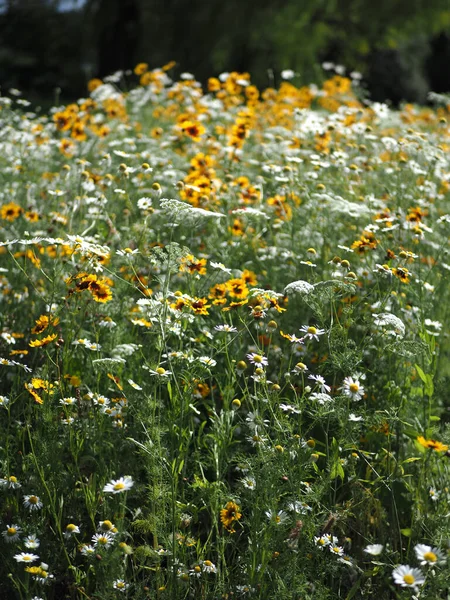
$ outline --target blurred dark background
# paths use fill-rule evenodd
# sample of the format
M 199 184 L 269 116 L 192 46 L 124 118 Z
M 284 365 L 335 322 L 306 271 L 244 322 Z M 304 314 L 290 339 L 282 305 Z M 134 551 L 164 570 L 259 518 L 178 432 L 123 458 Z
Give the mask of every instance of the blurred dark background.
M 345 65 L 347 72 L 354 70 L 362 73 L 364 85 L 374 100 L 425 102 L 428 91 L 450 92 L 450 0 L 0 0 L 0 84 L 3 90 L 18 88 L 29 98 L 53 102 L 56 88 L 61 88 L 61 101 L 69 101 L 86 94 L 86 82 L 93 77 L 102 77 L 115 71 L 131 69 L 139 62 L 145 61 L 154 69 L 174 59 L 177 63 L 175 75 L 185 71 L 191 72 L 201 81 L 226 70 L 250 71 L 254 83 L 261 87 L 278 84 L 282 69 L 293 69 L 298 75 L 295 84 L 319 83 L 325 76 L 321 63 L 328 62 Z

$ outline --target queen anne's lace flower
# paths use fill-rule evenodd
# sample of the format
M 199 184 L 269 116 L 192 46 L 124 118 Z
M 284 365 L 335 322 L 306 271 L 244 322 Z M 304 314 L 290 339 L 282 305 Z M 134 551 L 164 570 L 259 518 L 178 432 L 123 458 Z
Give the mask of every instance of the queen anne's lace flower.
M 289 295 L 293 295 L 298 294 L 303 296 L 312 293 L 314 290 L 314 286 L 307 282 L 302 280 L 298 280 L 290 283 L 286 286 L 284 290 L 285 294 Z

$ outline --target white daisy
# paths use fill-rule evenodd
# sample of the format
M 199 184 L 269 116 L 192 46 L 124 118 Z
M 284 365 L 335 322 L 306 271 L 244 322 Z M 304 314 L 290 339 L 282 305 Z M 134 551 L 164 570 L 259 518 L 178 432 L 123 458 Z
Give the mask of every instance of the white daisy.
M 8 525 L 6 526 L 6 530 L 2 532 L 2 534 L 4 538 L 7 543 L 14 543 L 12 542 L 18 541 L 20 532 L 21 532 L 21 528 L 17 525 L 13 524 L 14 525 Z
M 414 549 L 417 558 L 422 566 L 427 565 L 445 564 L 445 558 L 443 554 L 439 549 L 426 545 L 422 544 L 417 544 Z
M 67 539 L 75 535 L 80 533 L 80 528 L 76 525 L 72 523 L 71 523 L 66 526 L 64 534 L 64 537 Z
M 215 330 L 220 332 L 231 333 L 237 332 L 237 328 L 233 326 L 231 326 L 227 324 L 222 324 L 224 325 L 218 325 L 214 327 Z
M 342 557 L 344 554 L 344 549 L 340 546 L 332 544 L 331 544 L 327 547 L 329 547 L 329 551 L 333 554 L 339 557 Z
M 43 506 L 43 504 L 39 497 L 35 495 L 25 495 L 23 501 L 24 506 L 30 510 L 31 511 L 40 510 Z
M 128 379 L 128 384 L 129 382 L 130 386 L 139 391 L 142 391 L 143 388 L 132 380 L 133 379 Z
M 96 552 L 95 548 L 91 545 L 86 544 L 84 545 L 83 545 L 80 551 L 85 556 L 91 556 L 95 554 Z
M 97 548 L 107 548 L 113 544 L 114 540 L 114 536 L 107 532 L 105 533 L 98 533 L 93 535 L 91 540 L 94 547 Z
M 327 393 L 331 391 L 331 387 L 327 385 L 325 379 L 320 375 L 316 375 L 312 374 L 308 376 L 308 379 L 315 381 L 320 387 L 320 392 L 323 393 Z
M 109 493 L 115 494 L 125 492 L 133 487 L 134 483 L 130 476 L 124 476 L 116 480 L 112 480 L 104 486 L 103 491 Z
M 149 369 L 148 370 L 151 374 L 160 378 L 163 379 L 170 377 L 171 374 L 172 376 L 172 372 L 163 368 L 164 367 L 157 367 L 155 370 Z
M 331 541 L 328 536 L 322 535 L 324 536 L 315 536 L 314 539 L 314 543 L 321 549 L 330 545 Z
M 124 592 L 130 586 L 125 581 L 121 579 L 118 579 L 113 582 L 113 588 L 121 592 Z
M 385 547 L 381 544 L 369 544 L 371 545 L 367 545 L 363 552 L 365 552 L 371 555 L 376 556 L 380 555 L 384 548 Z
M 315 326 L 311 326 L 303 325 L 300 329 L 300 333 L 304 334 L 304 338 L 319 341 L 319 336 L 323 335 L 326 331 Z
M 201 561 L 202 570 L 205 572 L 210 573 L 217 573 L 217 569 L 215 565 L 210 561 L 208 560 L 204 560 L 206 561 Z
M 354 413 L 350 413 L 348 418 L 350 422 L 359 422 L 364 420 L 365 419 L 361 416 L 355 415 Z
M 37 549 L 40 545 L 40 541 L 37 537 L 37 536 L 32 534 L 25 537 L 24 542 L 24 546 L 28 549 Z
M 353 400 L 358 401 L 363 397 L 365 392 L 364 387 L 360 383 L 358 379 L 350 377 L 346 377 L 343 382 L 342 388 L 342 392 L 345 396 L 349 397 Z
M 410 567 L 409 565 L 400 565 L 394 569 L 392 575 L 395 583 L 403 587 L 407 587 L 412 588 L 417 592 L 417 587 L 424 584 L 425 580 L 423 573 L 419 569 Z
M 30 553 L 22 552 L 22 553 L 15 555 L 14 554 L 14 559 L 18 562 L 22 562 L 29 563 L 33 562 L 39 559 L 39 556 Z
M 252 364 L 255 364 L 261 366 L 267 366 L 268 364 L 268 360 L 266 356 L 260 355 L 256 353 L 250 353 L 246 355 L 248 359 Z

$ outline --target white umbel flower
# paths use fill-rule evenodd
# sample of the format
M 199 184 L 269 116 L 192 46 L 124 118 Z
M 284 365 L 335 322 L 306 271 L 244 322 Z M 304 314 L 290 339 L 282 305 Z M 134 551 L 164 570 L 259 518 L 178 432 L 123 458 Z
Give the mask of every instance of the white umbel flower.
M 285 294 L 290 295 L 295 295 L 297 294 L 303 296 L 310 294 L 314 291 L 314 286 L 307 282 L 302 280 L 298 280 L 290 283 L 286 286 L 284 290 Z
M 380 328 L 383 332 L 394 336 L 402 339 L 405 335 L 406 329 L 404 324 L 402 320 L 396 316 L 390 313 L 381 313 L 374 316 L 374 322 L 376 326 Z

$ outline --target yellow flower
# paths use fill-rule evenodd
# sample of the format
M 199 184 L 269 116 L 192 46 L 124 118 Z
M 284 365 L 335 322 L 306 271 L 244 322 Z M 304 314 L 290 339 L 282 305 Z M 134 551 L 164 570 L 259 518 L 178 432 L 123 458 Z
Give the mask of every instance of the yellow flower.
M 248 296 L 249 292 L 246 282 L 243 278 L 234 278 L 236 279 L 231 279 L 226 282 L 227 289 L 230 295 L 236 298 L 240 299 L 244 299 Z
M 441 442 L 432 439 L 428 440 L 423 437 L 424 436 L 420 436 L 417 438 L 417 442 L 422 446 L 436 451 L 437 452 L 444 452 L 448 450 L 448 445 L 446 445 Z
M 220 511 L 220 519 L 225 528 L 231 533 L 234 533 L 235 531 L 232 527 L 233 522 L 238 521 L 242 515 L 239 511 L 240 507 L 235 503 L 231 501 L 227 503 L 225 508 Z
M 88 82 L 87 87 L 89 92 L 92 92 L 100 86 L 103 85 L 103 81 L 101 79 L 97 78 L 93 78 Z
M 22 208 L 14 202 L 10 202 L 10 203 L 2 205 L 0 211 L 0 215 L 1 219 L 6 220 L 12 222 L 20 216 L 22 212 Z
M 37 347 L 46 346 L 57 338 L 57 334 L 52 334 L 47 336 L 40 340 L 34 340 L 30 342 L 29 341 L 29 346 L 32 347 Z
M 143 75 L 148 69 L 148 64 L 143 62 L 138 64 L 137 64 L 134 69 L 134 73 L 139 76 Z
M 196 142 L 200 141 L 202 136 L 206 131 L 205 127 L 199 123 L 191 120 L 184 120 L 179 126 L 182 132 Z

